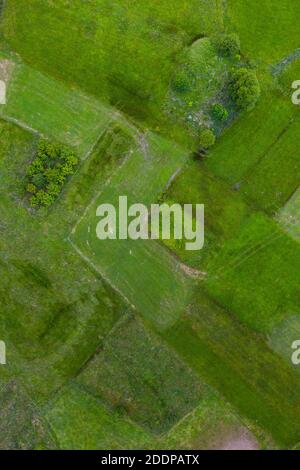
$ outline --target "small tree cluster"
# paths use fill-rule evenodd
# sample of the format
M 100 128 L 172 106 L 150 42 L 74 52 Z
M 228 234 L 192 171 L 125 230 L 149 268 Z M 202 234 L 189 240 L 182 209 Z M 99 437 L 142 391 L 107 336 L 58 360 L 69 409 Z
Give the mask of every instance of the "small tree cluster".
M 255 105 L 260 95 L 260 87 L 258 79 L 254 70 L 249 69 L 245 68 L 241 68 L 234 70 L 231 74 L 229 85 L 229 91 L 232 99 L 235 103 L 240 109 L 248 109 Z
M 218 121 L 226 121 L 228 118 L 229 114 L 227 110 L 222 104 L 218 103 L 217 103 L 212 106 L 212 114 L 215 120 L 216 119 Z
M 207 128 L 208 129 L 203 129 L 200 131 L 199 140 L 200 148 L 206 150 L 207 150 L 215 144 L 216 140 L 216 139 L 215 135 L 213 131 Z
M 226 57 L 234 57 L 240 53 L 240 41 L 238 35 L 234 34 L 222 35 L 218 40 L 217 46 L 221 54 Z
M 60 193 L 63 185 L 68 177 L 73 174 L 78 163 L 77 158 L 72 150 L 60 144 L 55 144 L 45 140 L 40 140 L 37 152 L 36 157 L 28 169 L 26 177 L 26 192 L 31 195 L 30 202 L 33 207 L 51 206 Z

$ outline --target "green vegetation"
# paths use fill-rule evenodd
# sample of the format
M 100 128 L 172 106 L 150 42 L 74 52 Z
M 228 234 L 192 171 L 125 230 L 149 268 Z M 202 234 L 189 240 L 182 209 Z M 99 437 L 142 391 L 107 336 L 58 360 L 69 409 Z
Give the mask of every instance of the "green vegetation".
M 204 36 L 222 29 L 222 9 L 220 0 L 214 0 L 208 3 L 204 0 L 174 0 L 171 9 L 169 0 L 132 3 L 128 0 L 121 0 L 114 4 L 109 0 L 94 0 L 90 2 L 58 0 L 54 3 L 47 0 L 8 0 L 2 24 L 2 31 L 14 50 L 33 66 L 46 74 L 79 86 L 85 91 L 117 106 L 133 116 L 151 123 L 163 118 L 160 110 L 172 75 L 177 65 L 177 57 L 184 47 L 197 36 Z
M 50 206 L 55 200 L 60 193 L 63 185 L 68 177 L 74 173 L 78 160 L 72 150 L 57 144 L 53 144 L 42 139 L 38 145 L 37 154 L 34 160 L 31 164 L 28 170 L 26 180 L 26 189 L 27 193 L 31 194 L 30 204 L 34 207 L 39 206 Z
M 213 105 L 212 109 L 212 113 L 214 118 L 219 121 L 226 121 L 228 118 L 229 114 L 227 110 L 222 104 L 218 103 L 217 103 Z
M 292 347 L 293 343 L 299 340 L 300 336 L 300 316 L 292 314 L 289 316 L 287 315 L 285 319 L 277 325 L 273 329 L 269 343 L 273 350 L 275 351 L 286 360 L 286 363 L 291 365 L 291 361 L 292 355 L 295 351 Z M 299 367 L 292 365 L 296 373 L 300 373 Z
M 105 188 L 101 188 L 101 192 L 95 195 L 83 217 L 79 219 L 71 234 L 71 240 L 80 254 L 88 260 L 101 274 L 110 283 L 147 319 L 155 325 L 163 328 L 176 320 L 181 313 L 189 297 L 190 289 L 190 281 L 175 259 L 154 240 L 98 240 L 96 233 L 96 227 L 99 220 L 95 215 L 98 206 L 103 203 L 109 203 L 118 208 L 120 195 L 128 197 L 128 205 L 137 202 L 147 205 L 152 204 L 160 195 L 168 184 L 184 164 L 187 158 L 186 152 L 175 145 L 153 134 L 139 135 L 137 141 L 129 150 L 129 156 L 117 173 L 112 175 L 110 182 Z M 147 283 L 147 289 L 143 288 Z
M 278 89 L 263 90 L 263 94 L 256 107 L 237 121 L 226 131 L 213 148 L 209 158 L 206 163 L 212 172 L 232 185 L 239 184 L 240 192 L 244 193 L 250 202 L 260 209 L 272 215 L 287 202 L 299 186 L 299 173 L 298 145 L 299 109 L 291 103 L 290 97 L 283 96 Z
M 89 450 L 105 450 L 109 448 L 112 450 L 133 449 L 143 449 L 149 447 L 154 442 L 146 432 L 126 418 L 114 413 L 109 412 L 101 402 L 76 386 L 72 385 L 65 388 L 57 397 L 53 405 L 46 415 L 56 435 L 62 449 Z
M 229 0 L 227 3 L 227 23 L 234 32 L 238 33 L 242 46 L 243 53 L 257 62 L 270 65 L 274 64 L 299 47 L 298 36 L 298 32 L 299 24 L 296 13 L 297 7 L 293 8 L 289 0 L 283 0 L 279 3 L 276 3 L 272 0 Z
M 0 340 L 5 339 L 9 363 L 0 368 L 0 447 L 22 449 L 113 449 L 218 448 L 233 444 L 236 436 L 246 435 L 253 447 L 292 448 L 300 439 L 300 371 L 290 363 L 291 343 L 299 333 L 300 264 L 299 199 L 299 108 L 291 103 L 291 83 L 299 78 L 298 17 L 288 0 L 275 4 L 271 0 L 211 0 L 173 0 L 151 0 L 144 2 L 97 0 L 8 0 L 1 14 L 0 78 L 7 84 L 7 104 L 0 106 L 0 216 L 1 247 L 0 266 Z M 97 207 L 104 202 L 118 206 L 120 196 L 128 196 L 128 203 L 205 204 L 205 250 L 191 253 L 185 250 L 185 240 L 97 240 Z M 24 193 L 39 210 L 31 210 L 24 201 Z
M 75 89 L 70 88 L 58 81 L 52 79 L 23 64 L 16 64 L 13 70 L 9 85 L 8 100 L 7 105 L 0 108 L 0 117 L 16 123 L 36 133 L 74 148 L 79 156 L 84 158 L 92 149 L 100 135 L 112 118 L 110 110 L 94 99 Z
M 235 314 L 242 322 L 253 329 L 266 335 L 270 334 L 276 324 L 284 319 L 290 310 L 296 315 L 300 314 L 298 301 L 300 293 L 299 282 L 300 246 L 292 239 L 274 222 L 261 215 L 257 214 L 252 216 L 242 227 L 239 234 L 237 234 L 225 244 L 223 249 L 207 263 L 206 269 L 208 273 L 206 287 L 219 303 Z
M 219 50 L 222 55 L 229 57 L 233 57 L 239 54 L 241 46 L 239 38 L 237 34 L 227 34 L 229 35 L 224 35 L 219 38 L 218 39 L 217 45 Z
M 299 421 L 298 416 L 300 379 L 290 366 L 276 354 L 270 350 L 261 337 L 253 335 L 252 331 L 243 327 L 230 315 L 216 305 L 198 291 L 193 302 L 185 316 L 171 329 L 164 332 L 163 336 L 168 342 L 200 376 L 221 392 L 224 397 L 230 400 L 242 414 L 253 420 L 270 432 L 281 446 L 291 447 L 298 442 L 299 434 Z
M 231 73 L 229 87 L 230 96 L 239 109 L 249 109 L 255 105 L 260 95 L 260 88 L 258 80 L 256 75 L 254 71 L 249 69 L 243 68 L 238 68 Z
M 200 147 L 206 150 L 213 146 L 215 144 L 216 140 L 216 138 L 212 130 L 208 129 L 204 129 L 200 131 L 199 141 Z
M 224 86 L 227 80 L 228 72 L 228 66 L 232 63 L 231 59 L 225 58 L 218 55 L 218 51 L 213 41 L 208 38 L 201 38 L 196 41 L 188 48 L 183 51 L 180 57 L 180 63 L 173 77 L 167 97 L 165 108 L 166 113 L 169 119 L 173 122 L 184 127 L 194 138 L 198 136 L 200 127 L 204 124 L 210 126 L 209 117 L 211 105 L 211 101 L 220 94 L 222 95 Z
M 142 324 L 133 319 L 129 319 L 120 326 L 113 336 L 108 338 L 102 351 L 96 356 L 91 361 L 78 379 L 90 392 L 93 396 L 106 401 L 112 408 L 120 413 L 127 414 L 144 428 L 159 434 L 168 430 L 179 420 L 197 406 L 202 396 L 205 392 L 205 388 L 173 352 L 169 350 L 161 341 L 152 334 L 146 331 Z
M 163 201 L 169 204 L 178 203 L 182 205 L 187 204 L 205 204 L 205 244 L 203 250 L 189 252 L 185 250 L 185 244 L 186 240 L 164 240 L 164 244 L 174 251 L 175 251 L 182 261 L 194 268 L 203 271 L 206 258 L 218 253 L 224 243 L 234 237 L 241 226 L 249 216 L 250 211 L 243 199 L 238 194 L 231 191 L 226 184 L 215 178 L 213 174 L 197 159 L 189 162 L 186 166 L 172 183 L 164 195 Z

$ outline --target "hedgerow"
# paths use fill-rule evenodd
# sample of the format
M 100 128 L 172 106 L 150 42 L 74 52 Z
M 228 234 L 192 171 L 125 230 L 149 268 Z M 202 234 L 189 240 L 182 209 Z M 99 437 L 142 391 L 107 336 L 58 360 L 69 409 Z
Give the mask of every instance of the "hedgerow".
M 30 205 L 33 207 L 47 207 L 52 205 L 60 193 L 68 177 L 73 174 L 78 164 L 78 159 L 73 150 L 58 143 L 52 143 L 46 140 L 40 140 L 35 158 L 28 169 L 26 177 L 26 192 L 30 197 Z

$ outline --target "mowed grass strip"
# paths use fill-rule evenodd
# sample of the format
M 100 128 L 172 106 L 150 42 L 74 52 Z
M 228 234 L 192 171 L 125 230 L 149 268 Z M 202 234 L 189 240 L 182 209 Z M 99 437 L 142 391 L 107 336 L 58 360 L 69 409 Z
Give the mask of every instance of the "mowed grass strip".
M 105 342 L 103 350 L 92 360 L 79 376 L 77 380 L 86 387 L 88 391 L 100 399 L 105 400 L 112 409 L 122 411 L 128 414 L 131 418 L 149 431 L 156 433 L 161 433 L 170 429 L 174 424 L 198 405 L 201 400 L 207 393 L 207 387 L 203 386 L 199 380 L 161 340 L 153 334 L 138 320 L 131 318 L 122 323 Z
M 105 203 L 110 203 L 118 209 L 119 201 L 119 196 L 127 196 L 129 205 L 135 203 L 141 203 L 147 206 L 155 202 L 174 174 L 182 167 L 187 157 L 185 152 L 167 141 L 150 133 L 145 136 L 140 136 L 141 142 L 130 150 L 128 158 L 116 174 L 112 178 L 96 200 L 94 199 L 84 218 L 80 220 L 71 239 L 80 250 L 82 255 L 143 315 L 155 324 L 163 327 L 175 321 L 180 314 L 188 298 L 190 291 L 190 281 L 181 269 L 178 262 L 161 246 L 153 240 L 99 240 L 96 235 L 96 226 L 100 219 L 95 216 L 98 205 Z
M 238 409 L 241 414 L 269 431 L 277 443 L 285 448 L 290 447 L 299 442 L 300 430 L 300 383 L 299 378 L 288 364 L 272 351 L 261 338 L 243 326 L 227 313 L 198 291 L 192 304 L 187 311 L 186 315 L 173 328 L 163 332 L 163 337 L 187 363 L 195 371 L 209 383 L 213 386 Z
M 9 120 L 13 120 L 26 127 L 31 128 L 44 136 L 75 148 L 80 157 L 84 157 L 91 149 L 111 119 L 111 111 L 96 100 L 75 89 L 69 88 L 59 81 L 54 80 L 23 64 L 16 64 L 9 83 L 7 101 L 7 105 L 1 106 L 0 116 Z

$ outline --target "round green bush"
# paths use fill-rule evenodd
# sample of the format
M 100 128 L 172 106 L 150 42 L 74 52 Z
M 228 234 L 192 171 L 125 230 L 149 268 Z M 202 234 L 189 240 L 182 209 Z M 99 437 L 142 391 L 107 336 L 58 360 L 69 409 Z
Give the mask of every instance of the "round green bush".
M 185 93 L 189 91 L 190 90 L 190 86 L 189 79 L 186 72 L 183 70 L 176 75 L 176 76 L 173 82 L 173 87 L 176 92 L 181 93 Z
M 230 78 L 229 87 L 229 92 L 232 99 L 235 103 L 240 109 L 249 109 L 255 105 L 260 95 L 260 85 L 257 77 L 255 71 L 250 69 L 244 68 L 240 68 L 233 71 Z
M 213 131 L 209 129 L 204 129 L 200 131 L 199 140 L 200 147 L 207 150 L 215 144 L 216 139 L 215 135 Z
M 238 55 L 240 51 L 240 41 L 238 35 L 234 34 L 229 34 L 221 37 L 218 41 L 218 48 L 221 54 L 227 57 L 234 57 Z

